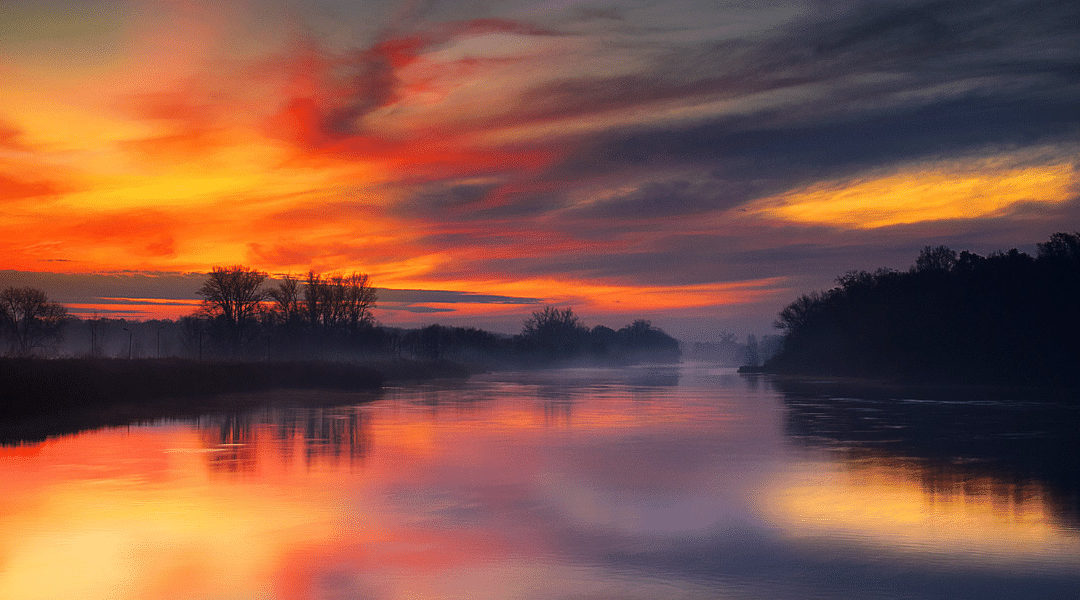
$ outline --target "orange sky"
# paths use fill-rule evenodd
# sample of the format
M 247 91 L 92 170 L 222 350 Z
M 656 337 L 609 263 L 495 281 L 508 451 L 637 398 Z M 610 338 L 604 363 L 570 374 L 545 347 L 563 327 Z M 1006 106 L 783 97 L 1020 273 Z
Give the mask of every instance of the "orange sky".
M 786 36 L 766 37 L 811 17 L 797 11 L 731 13 L 712 7 L 691 20 L 675 11 L 657 13 L 641 7 L 611 13 L 510 3 L 500 9 L 430 8 L 388 2 L 348 8 L 318 1 L 289 9 L 271 1 L 212 3 L 159 0 L 133 7 L 106 1 L 8 6 L 0 37 L 0 269 L 29 273 L 201 273 L 216 265 L 242 263 L 274 273 L 307 271 L 368 272 L 378 287 L 477 292 L 566 304 L 595 319 L 645 316 L 684 332 L 728 325 L 754 312 L 753 323 L 766 323 L 793 295 L 851 268 L 903 267 L 925 243 L 970 244 L 978 251 L 1036 242 L 1076 221 L 1075 117 L 1041 116 L 1015 126 L 990 109 L 963 106 L 984 83 L 957 72 L 938 82 L 911 65 L 910 81 L 899 88 L 875 82 L 904 65 L 852 65 L 851 77 L 807 71 L 799 83 L 743 73 L 774 53 L 784 56 Z M 448 317 L 528 314 L 534 303 L 487 305 L 455 302 Z M 77 310 L 118 310 L 101 296 L 87 293 L 66 298 Z M 920 107 L 942 123 L 938 131 L 901 114 Z M 869 95 L 837 115 L 837 98 L 856 88 Z M 861 140 L 891 118 L 898 123 L 866 151 Z M 971 134 L 965 120 L 978 108 L 988 133 Z M 180 313 L 180 308 L 141 306 L 142 316 Z M 725 54 L 709 48 L 734 39 L 747 47 Z M 417 314 L 389 311 L 380 318 L 415 320 Z M 163 297 L 151 286 L 137 297 Z

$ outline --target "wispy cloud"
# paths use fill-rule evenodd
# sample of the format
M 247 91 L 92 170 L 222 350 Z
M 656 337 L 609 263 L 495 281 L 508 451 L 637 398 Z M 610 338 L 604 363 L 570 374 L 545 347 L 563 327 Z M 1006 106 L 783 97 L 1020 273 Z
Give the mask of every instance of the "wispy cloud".
M 10 21 L 0 93 L 0 247 L 8 269 L 48 271 L 61 264 L 73 271 L 204 271 L 214 264 L 244 262 L 275 272 L 316 270 L 366 271 L 385 288 L 434 289 L 540 300 L 571 300 L 597 311 L 618 311 L 612 290 L 665 314 L 731 307 L 757 306 L 765 324 L 788 289 L 825 285 L 837 272 L 903 261 L 925 243 L 972 245 L 976 250 L 1038 241 L 1077 217 L 1076 150 L 1080 142 L 1077 3 L 994 0 L 978 4 L 923 0 L 838 6 L 796 3 L 722 5 L 694 0 L 656 5 L 505 3 L 485 8 L 439 3 L 304 3 L 288 10 L 257 0 L 242 4 L 165 3 L 126 15 L 107 10 L 87 22 L 84 38 L 57 41 L 57 55 L 86 55 L 85 61 L 45 62 L 21 16 Z M 752 296 L 725 287 L 769 280 Z M 41 13 L 46 20 L 65 18 L 63 1 Z M 483 309 L 528 311 L 527 303 Z M 151 297 L 133 289 L 109 295 Z M 443 309 L 437 301 L 404 306 Z

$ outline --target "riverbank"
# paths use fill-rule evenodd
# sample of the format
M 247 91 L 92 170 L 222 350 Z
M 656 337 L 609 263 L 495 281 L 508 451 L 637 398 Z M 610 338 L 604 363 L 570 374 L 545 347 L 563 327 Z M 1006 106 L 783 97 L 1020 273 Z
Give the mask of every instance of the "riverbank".
M 382 360 L 362 363 L 319 361 L 275 361 L 259 362 L 199 361 L 176 359 L 60 359 L 0 358 L 0 420 L 36 415 L 62 414 L 74 410 L 105 408 L 119 404 L 174 404 L 186 398 L 197 398 L 204 403 L 211 397 L 237 392 L 249 392 L 284 388 L 359 391 L 379 389 L 386 381 L 406 381 L 448 377 L 466 377 L 473 371 L 462 365 L 439 361 Z

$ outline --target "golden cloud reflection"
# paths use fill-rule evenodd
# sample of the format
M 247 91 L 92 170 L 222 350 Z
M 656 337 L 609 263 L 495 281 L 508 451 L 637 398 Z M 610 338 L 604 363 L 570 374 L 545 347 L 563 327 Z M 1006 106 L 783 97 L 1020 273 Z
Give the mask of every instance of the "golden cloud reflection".
M 262 408 L 140 426 L 96 430 L 0 450 L 0 478 L 11 484 L 0 498 L 0 598 L 179 598 L 450 597 L 491 598 L 592 594 L 615 598 L 670 597 L 673 589 L 687 598 L 727 597 L 722 586 L 671 571 L 692 553 L 720 579 L 747 577 L 746 562 L 720 560 L 739 551 L 769 561 L 770 573 L 806 570 L 805 553 L 821 540 L 879 559 L 907 552 L 898 563 L 920 573 L 929 565 L 969 560 L 974 567 L 1032 568 L 1035 573 L 1075 568 L 1080 536 L 1061 523 L 1049 489 L 968 475 L 963 467 L 931 472 L 917 465 L 877 458 L 837 464 L 783 448 L 777 404 L 769 392 L 712 370 L 694 375 L 651 367 L 617 371 L 585 368 L 513 375 L 513 383 L 479 377 L 469 381 L 387 388 L 376 396 L 319 392 L 276 392 Z M 830 574 L 851 572 L 849 557 L 813 563 Z M 629 547 L 648 549 L 625 559 L 615 558 Z M 789 534 L 777 542 L 776 528 Z
M 796 538 L 838 537 L 892 551 L 934 555 L 964 561 L 985 563 L 1014 564 L 1030 561 L 1059 566 L 1074 565 L 1074 558 L 1080 551 L 1080 533 L 1063 525 L 1056 517 L 1046 491 L 1040 484 L 1009 482 L 986 476 L 974 476 L 958 471 L 930 470 L 923 466 L 891 460 L 874 458 L 842 463 L 820 462 L 797 463 L 766 493 L 763 511 L 771 522 Z
M 371 572 L 408 574 L 412 586 L 439 588 L 446 569 L 495 568 L 508 553 L 506 523 L 493 515 L 494 524 L 429 526 L 417 518 L 436 518 L 442 510 L 457 509 L 453 498 L 423 495 L 424 486 L 456 485 L 441 478 L 446 464 L 483 465 L 484 477 L 526 485 L 536 476 L 538 449 L 548 428 L 566 426 L 569 413 L 553 421 L 547 403 L 518 397 L 497 408 L 479 398 L 464 402 L 450 390 L 435 390 L 378 413 L 376 421 L 356 394 L 326 393 L 301 398 L 309 404 L 321 401 L 336 408 L 292 407 L 201 417 L 192 423 L 104 429 L 17 447 L 0 447 L 0 479 L 14 483 L 0 498 L 0 598 L 41 599 L 64 598 L 308 598 L 329 569 L 360 576 Z M 610 398 L 573 421 L 583 429 L 617 434 L 637 425 L 686 421 L 687 417 L 644 405 L 630 415 L 628 398 Z M 518 445 L 512 474 L 490 450 L 490 444 L 512 434 Z M 413 490 L 417 499 L 399 498 L 397 490 Z M 514 552 L 534 552 L 518 540 Z
M 266 595 L 285 546 L 326 538 L 334 527 L 330 488 L 307 486 L 292 490 L 272 485 L 274 492 L 240 482 L 208 485 L 202 442 L 195 433 L 179 427 L 163 430 L 110 430 L 50 440 L 35 446 L 32 456 L 12 460 L 24 449 L 3 449 L 0 471 L 5 481 L 18 481 L 0 501 L 0 581 L 0 597 L 28 599 L 67 598 L 176 597 L 180 589 L 185 597 L 239 598 Z M 244 542 L 243 552 L 236 551 L 239 540 Z

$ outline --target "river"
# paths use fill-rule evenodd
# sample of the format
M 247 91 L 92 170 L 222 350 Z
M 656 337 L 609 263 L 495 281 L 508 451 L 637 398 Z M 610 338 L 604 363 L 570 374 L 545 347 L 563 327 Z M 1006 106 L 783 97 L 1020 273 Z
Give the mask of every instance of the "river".
M 249 410 L 86 430 L 37 441 L 6 440 L 0 456 L 0 598 L 23 599 L 579 598 L 662 599 L 763 598 L 1080 598 L 1080 531 L 1077 410 L 1037 399 L 992 400 L 827 398 L 703 365 L 490 373 L 466 380 L 394 387 L 372 394 L 284 391 L 263 394 L 268 403 Z

